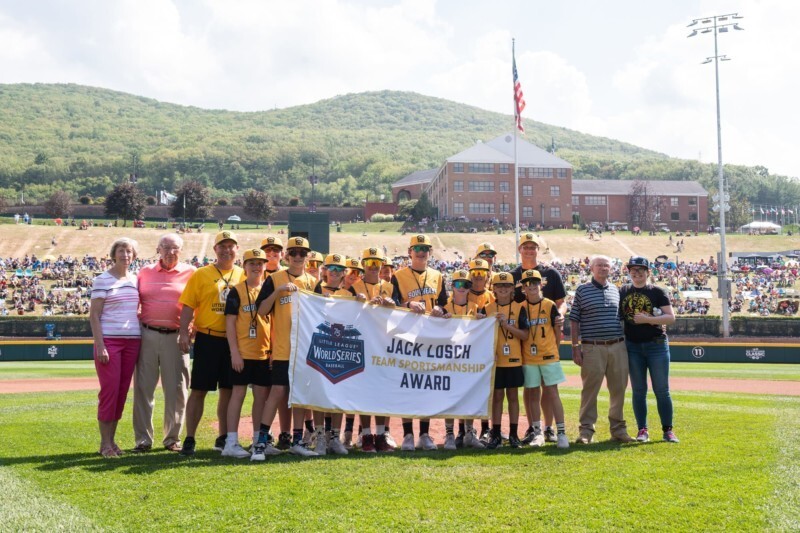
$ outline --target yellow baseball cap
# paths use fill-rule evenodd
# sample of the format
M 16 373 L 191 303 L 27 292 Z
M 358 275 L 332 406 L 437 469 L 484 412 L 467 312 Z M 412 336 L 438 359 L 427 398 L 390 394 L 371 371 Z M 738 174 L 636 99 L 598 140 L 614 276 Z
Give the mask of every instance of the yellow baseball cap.
M 226 240 L 230 240 L 237 244 L 238 244 L 238 240 L 236 234 L 230 231 L 222 231 L 216 234 L 214 244 L 215 246 L 220 243 Z
M 283 244 L 280 238 L 275 236 L 266 236 L 261 242 L 260 246 L 262 249 L 268 246 L 275 246 L 283 249 Z
M 427 246 L 431 248 L 433 247 L 430 239 L 427 235 L 423 234 L 417 234 L 419 235 L 412 236 L 410 240 L 409 247 L 418 246 L 418 245 Z
M 361 256 L 361 260 L 368 259 L 377 259 L 381 260 L 385 262 L 386 260 L 377 247 L 371 247 L 362 251 Z
M 476 258 L 469 261 L 469 271 L 476 270 L 489 270 L 488 262 L 480 258 Z
M 285 248 L 287 249 L 297 248 L 301 248 L 310 251 L 309 241 L 302 237 L 297 236 L 291 237 L 288 240 Z
M 489 252 L 493 255 L 496 255 L 497 253 L 493 245 L 488 242 L 484 242 L 479 245 L 473 257 L 479 257 L 482 253 Z
M 525 233 L 520 235 L 520 246 L 527 243 L 531 242 L 535 244 L 541 248 L 541 242 L 535 234 L 531 233 Z
M 542 279 L 541 274 L 536 270 L 530 269 L 532 270 L 527 270 L 522 274 L 520 282 L 523 284 L 527 282 L 532 282 L 535 280 L 541 283 Z
M 506 284 L 511 285 L 515 284 L 513 277 L 510 273 L 506 272 L 498 272 L 494 273 L 491 279 L 491 282 L 493 286 Z
M 364 270 L 361 264 L 361 261 L 357 258 L 347 258 L 345 262 L 347 268 L 359 270 L 359 271 L 363 272 Z
M 249 249 L 244 252 L 243 263 L 246 263 L 251 260 L 256 260 L 267 261 L 266 255 L 264 251 L 260 249 Z
M 453 273 L 452 277 L 452 281 L 464 280 L 465 281 L 471 281 L 468 270 L 458 270 Z
M 325 258 L 324 263 L 325 267 L 336 265 L 345 268 L 347 267 L 346 260 L 345 256 L 339 254 L 330 254 Z
M 308 255 L 307 256 L 307 260 L 310 261 L 322 262 L 323 260 L 322 254 L 316 251 L 309 251 Z

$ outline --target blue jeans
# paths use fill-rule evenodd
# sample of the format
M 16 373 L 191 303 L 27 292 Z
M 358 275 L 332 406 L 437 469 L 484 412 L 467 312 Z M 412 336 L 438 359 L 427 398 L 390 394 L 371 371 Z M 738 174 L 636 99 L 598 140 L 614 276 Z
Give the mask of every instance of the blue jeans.
M 642 429 L 647 427 L 647 403 L 646 398 L 648 389 L 647 374 L 649 370 L 651 380 L 657 403 L 657 409 L 661 420 L 662 428 L 672 427 L 673 421 L 673 406 L 669 389 L 669 370 L 670 358 L 669 345 L 667 339 L 660 339 L 650 342 L 636 342 L 626 341 L 629 363 L 629 372 L 632 389 L 633 408 L 638 428 Z

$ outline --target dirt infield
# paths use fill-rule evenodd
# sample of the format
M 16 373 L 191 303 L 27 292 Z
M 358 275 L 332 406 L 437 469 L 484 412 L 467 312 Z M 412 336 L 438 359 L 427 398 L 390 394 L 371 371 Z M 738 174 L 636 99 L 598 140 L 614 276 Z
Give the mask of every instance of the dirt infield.
M 760 380 L 720 379 L 680 377 L 672 377 L 670 381 L 670 389 L 676 391 L 701 391 L 800 396 L 800 382 L 794 381 Z M 98 389 L 98 381 L 96 377 L 88 378 L 32 379 L 20 380 L 0 380 L 0 393 L 53 392 L 59 392 Z M 563 386 L 581 388 L 580 376 L 567 376 L 567 381 Z

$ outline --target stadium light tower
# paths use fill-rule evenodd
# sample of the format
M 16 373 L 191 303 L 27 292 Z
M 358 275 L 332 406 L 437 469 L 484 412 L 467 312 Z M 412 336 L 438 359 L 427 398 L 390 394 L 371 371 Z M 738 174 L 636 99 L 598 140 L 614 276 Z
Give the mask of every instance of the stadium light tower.
M 727 280 L 726 228 L 725 213 L 729 208 L 728 203 L 729 198 L 725 191 L 723 167 L 720 104 L 719 75 L 719 61 L 728 61 L 727 56 L 718 54 L 718 34 L 728 32 L 731 28 L 735 30 L 742 30 L 737 21 L 743 18 L 736 13 L 723 14 L 695 19 L 686 27 L 693 27 L 692 32 L 686 37 L 693 37 L 700 33 L 713 33 L 714 41 L 714 56 L 709 57 L 701 64 L 707 64 L 713 60 L 715 65 L 716 100 L 717 133 L 718 155 L 718 205 L 720 224 L 720 259 L 718 263 L 718 280 L 719 294 L 722 301 L 722 315 L 723 337 L 730 337 L 730 313 L 728 301 L 730 295 Z

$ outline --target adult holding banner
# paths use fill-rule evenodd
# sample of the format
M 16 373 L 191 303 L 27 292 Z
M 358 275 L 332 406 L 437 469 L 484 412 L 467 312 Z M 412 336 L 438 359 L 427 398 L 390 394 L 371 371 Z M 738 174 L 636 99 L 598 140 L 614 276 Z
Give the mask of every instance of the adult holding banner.
M 393 290 L 392 298 L 398 307 L 405 307 L 414 313 L 423 314 L 427 313 L 435 317 L 443 317 L 448 298 L 441 272 L 427 266 L 431 257 L 433 248 L 430 238 L 422 233 L 411 237 L 408 250 L 411 261 L 410 266 L 399 269 L 392 278 Z M 429 434 L 430 421 L 426 419 L 420 419 L 420 437 L 416 447 L 426 450 L 436 450 L 436 446 Z M 404 451 L 415 451 L 412 419 L 403 418 L 404 439 L 400 448 Z

